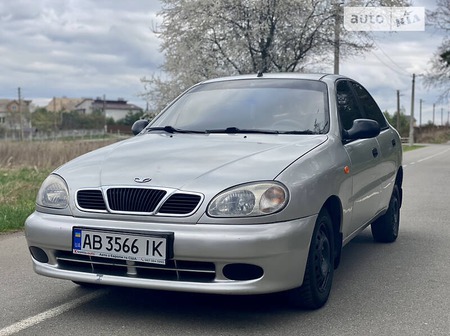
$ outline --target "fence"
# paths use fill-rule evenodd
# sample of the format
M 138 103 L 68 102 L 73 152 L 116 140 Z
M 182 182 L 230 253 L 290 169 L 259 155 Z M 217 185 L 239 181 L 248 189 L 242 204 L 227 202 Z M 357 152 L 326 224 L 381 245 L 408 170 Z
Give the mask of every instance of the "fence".
M 44 140 L 53 140 L 76 139 L 96 139 L 101 138 L 106 136 L 105 129 L 90 129 L 68 130 L 63 130 L 47 132 L 40 131 L 27 129 L 24 129 L 23 134 L 23 140 L 35 140 L 39 141 Z M 20 130 L 2 130 L 0 133 L 0 140 L 16 141 L 21 140 L 21 134 Z M 130 126 L 125 128 L 118 128 L 108 129 L 108 134 L 121 135 L 129 136 L 131 134 L 131 130 Z

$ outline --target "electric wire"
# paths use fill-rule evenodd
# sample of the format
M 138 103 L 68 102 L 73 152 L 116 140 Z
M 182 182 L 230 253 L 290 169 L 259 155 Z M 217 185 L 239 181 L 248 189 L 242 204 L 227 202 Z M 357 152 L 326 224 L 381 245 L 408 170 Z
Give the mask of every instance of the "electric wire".
M 373 41 L 376 46 L 389 61 L 399 69 L 403 72 L 404 75 L 411 76 L 411 74 L 406 71 L 395 62 L 381 47 L 376 41 L 377 40 L 373 40 Z
M 380 50 L 385 57 L 394 65 L 399 69 L 396 69 L 385 61 L 378 55 L 373 51 L 375 50 L 369 50 L 371 54 L 375 56 L 378 60 L 378 61 L 391 70 L 399 75 L 403 76 L 407 77 L 406 76 L 410 77 L 412 74 L 409 73 L 402 68 L 395 62 L 387 54 L 380 46 L 376 41 L 375 39 L 371 39 L 369 42 L 373 43 L 375 45 L 376 49 Z M 362 44 L 364 44 L 368 42 L 364 40 L 362 36 L 357 36 L 357 40 L 358 38 Z

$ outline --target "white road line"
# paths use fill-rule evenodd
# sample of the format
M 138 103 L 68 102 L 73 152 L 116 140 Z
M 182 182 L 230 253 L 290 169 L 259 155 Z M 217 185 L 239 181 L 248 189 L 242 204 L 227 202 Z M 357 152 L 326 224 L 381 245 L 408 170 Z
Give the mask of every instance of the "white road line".
M 83 296 L 41 313 L 18 322 L 2 329 L 0 329 L 0 336 L 7 336 L 12 335 L 42 322 L 46 320 L 57 316 L 67 311 L 75 308 L 104 294 L 106 290 L 99 290 L 92 293 Z
M 414 164 L 423 162 L 424 161 L 428 160 L 435 157 L 443 154 L 449 151 L 450 149 L 450 148 L 443 151 L 427 157 L 421 159 L 416 162 L 411 162 L 408 164 L 404 164 L 403 167 L 406 168 L 408 166 L 414 165 Z
M 443 154 L 449 151 L 450 149 L 447 149 L 443 151 L 435 154 L 428 157 L 426 157 L 422 159 L 418 160 L 418 162 L 422 162 L 424 161 L 432 158 Z

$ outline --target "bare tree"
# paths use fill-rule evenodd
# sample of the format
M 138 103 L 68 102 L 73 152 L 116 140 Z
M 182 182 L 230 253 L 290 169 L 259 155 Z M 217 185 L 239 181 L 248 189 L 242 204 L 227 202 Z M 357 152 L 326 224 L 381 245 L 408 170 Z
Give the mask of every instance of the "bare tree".
M 162 66 L 164 78 L 155 75 L 143 79 L 148 100 L 155 110 L 159 110 L 182 91 L 197 82 L 211 78 L 226 75 L 265 72 L 293 72 L 313 68 L 323 70 L 323 65 L 332 63 L 332 51 L 336 42 L 334 33 L 336 28 L 337 16 L 341 14 L 340 0 L 239 0 L 162 0 L 162 24 L 153 31 L 162 39 L 161 50 L 165 55 L 165 62 Z M 364 52 L 372 48 L 370 36 L 367 32 L 348 32 L 340 28 L 339 47 L 343 56 Z M 407 0 L 351 0 L 345 4 L 354 6 L 407 5 Z
M 425 84 L 429 87 L 442 88 L 443 90 L 440 99 L 447 99 L 450 95 L 450 0 L 437 0 L 437 6 L 435 10 L 427 13 L 428 15 L 428 20 L 430 24 L 443 31 L 445 35 L 443 41 L 434 54 L 430 62 L 431 66 L 425 76 Z

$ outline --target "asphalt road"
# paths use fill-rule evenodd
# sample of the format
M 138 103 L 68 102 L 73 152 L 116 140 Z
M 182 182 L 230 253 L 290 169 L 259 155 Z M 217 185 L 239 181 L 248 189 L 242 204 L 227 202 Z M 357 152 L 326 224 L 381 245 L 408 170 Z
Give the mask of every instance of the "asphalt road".
M 344 248 L 341 265 L 336 272 L 330 300 L 325 307 L 317 311 L 300 311 L 286 306 L 281 295 L 267 295 L 244 297 L 162 292 L 120 288 L 106 288 L 99 290 L 83 289 L 70 282 L 39 276 L 33 273 L 23 233 L 0 235 L 0 335 L 130 335 L 284 335 L 450 335 L 450 145 L 434 145 L 404 154 L 404 202 L 401 214 L 400 236 L 394 244 L 375 244 L 368 228 Z

